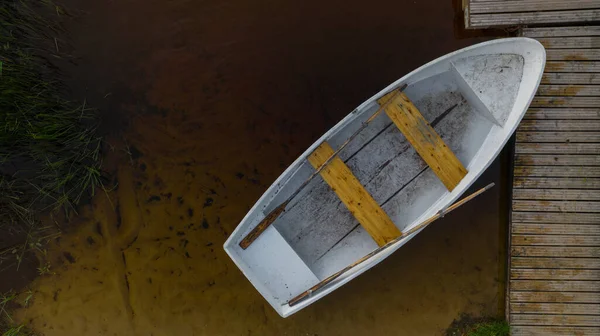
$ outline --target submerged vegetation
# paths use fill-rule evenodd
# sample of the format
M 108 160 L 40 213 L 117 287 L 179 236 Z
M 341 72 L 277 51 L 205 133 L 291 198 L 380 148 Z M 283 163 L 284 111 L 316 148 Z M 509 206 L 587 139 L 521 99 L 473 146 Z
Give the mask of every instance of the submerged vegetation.
M 0 294 L 0 314 L 3 316 L 0 316 L 0 331 L 2 336 L 32 336 L 34 335 L 25 325 L 21 324 L 15 325 L 15 322 L 9 312 L 10 305 L 16 304 L 17 296 L 13 291 L 11 291 L 4 294 Z M 23 302 L 26 306 L 31 298 L 32 293 L 27 293 L 27 294 Z
M 510 336 L 510 328 L 507 322 L 499 319 L 482 317 L 479 318 L 468 315 L 462 315 L 458 320 L 454 320 L 451 326 L 446 330 L 446 336 Z
M 54 210 L 72 211 L 81 200 L 93 194 L 96 188 L 101 185 L 100 154 L 101 139 L 96 135 L 96 113 L 82 104 L 77 104 L 64 99 L 65 87 L 61 82 L 58 70 L 50 61 L 61 57 L 58 49 L 58 40 L 61 30 L 58 22 L 63 13 L 60 8 L 47 1 L 21 0 L 1 0 L 3 5 L 0 11 L 0 175 L 0 230 L 13 230 L 22 228 L 25 223 L 28 232 L 38 213 Z
M 48 0 L 0 0 L 0 114 L 0 264 L 8 260 L 19 265 L 26 249 L 43 250 L 42 240 L 56 235 L 44 233 L 39 220 L 42 214 L 53 212 L 70 215 L 81 201 L 93 195 L 96 189 L 101 186 L 100 153 L 101 139 L 97 134 L 97 117 L 94 110 L 66 99 L 66 90 L 58 68 L 52 63 L 65 57 L 59 50 L 61 31 L 60 22 L 65 12 Z M 27 334 L 21 326 L 9 328 L 3 324 L 12 322 L 6 310 L 10 296 L 4 295 L 0 304 L 2 316 L 0 332 L 4 335 L 20 335 Z M 7 268 L 3 266 L 0 271 L 6 272 Z

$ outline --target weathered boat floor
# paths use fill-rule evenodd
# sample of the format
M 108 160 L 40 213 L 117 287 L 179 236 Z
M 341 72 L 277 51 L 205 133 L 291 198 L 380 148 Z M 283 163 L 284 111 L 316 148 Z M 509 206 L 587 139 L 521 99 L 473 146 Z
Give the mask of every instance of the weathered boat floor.
M 600 27 L 525 28 L 522 35 L 538 39 L 547 49 L 548 63 L 538 93 L 517 132 L 512 211 L 510 261 L 510 275 L 507 312 L 513 335 L 600 335 L 600 191 L 600 94 L 598 77 L 600 56 Z

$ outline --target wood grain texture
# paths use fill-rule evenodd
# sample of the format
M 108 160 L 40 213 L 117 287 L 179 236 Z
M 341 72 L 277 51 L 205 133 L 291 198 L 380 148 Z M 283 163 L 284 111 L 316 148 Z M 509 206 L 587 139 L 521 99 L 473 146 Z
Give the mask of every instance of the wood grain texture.
M 585 61 L 583 60 L 592 61 L 600 61 L 600 50 L 596 49 L 547 49 L 547 60 L 554 61 Z
M 596 73 L 543 73 L 541 84 L 565 84 L 582 85 L 593 84 L 595 85 L 600 84 L 600 76 Z
M 513 188 L 529 188 L 552 189 L 600 189 L 600 179 L 596 178 L 577 178 L 573 177 L 569 178 L 557 178 L 535 177 L 515 177 L 513 184 Z
M 511 313 L 536 313 L 559 314 L 589 315 L 600 315 L 600 304 L 582 303 L 540 303 L 518 302 L 513 302 L 511 305 Z
M 600 236 L 576 235 L 550 235 L 546 234 L 534 235 L 513 234 L 511 238 L 511 242 L 513 246 L 589 246 L 596 247 L 600 246 Z M 599 277 L 600 273 L 598 273 Z
M 546 120 L 578 120 L 576 119 L 589 120 L 600 119 L 600 108 L 530 108 L 524 116 L 524 120 L 535 120 L 539 119 Z M 561 87 L 564 85 L 548 85 L 554 87 Z
M 523 28 L 520 35 L 533 38 L 540 37 L 565 37 L 588 36 L 600 36 L 600 26 L 575 26 L 571 27 L 553 27 L 531 28 Z
M 559 315 L 537 314 L 513 314 L 511 317 L 511 325 L 515 326 L 519 326 L 523 325 L 528 326 L 583 326 L 592 327 L 596 326 L 600 327 L 600 319 L 594 315 Z
M 566 23 L 600 21 L 600 10 L 592 10 L 540 11 L 530 12 L 508 13 L 478 14 L 473 14 L 468 16 L 469 24 L 468 28 L 477 28 L 500 27 L 513 26 L 531 24 Z
M 513 189 L 513 200 L 543 200 L 562 201 L 573 200 L 600 201 L 600 191 L 596 190 L 578 189 Z
M 543 44 L 545 48 L 550 49 L 556 48 L 557 49 L 568 49 L 572 48 L 577 49 L 577 48 L 582 49 L 600 48 L 600 36 L 581 36 L 577 37 L 543 37 L 535 38 Z M 552 72 L 550 69 L 548 72 Z
M 600 96 L 600 86 L 596 85 L 540 85 L 537 92 L 537 96 Z
M 596 131 L 600 130 L 600 120 L 523 120 L 518 127 L 518 131 Z
M 573 96 L 569 97 L 563 96 L 536 96 L 532 101 L 530 107 L 573 107 L 575 108 L 580 107 L 584 108 L 587 107 L 595 108 L 594 107 L 600 106 L 600 97 L 589 97 Z
M 548 291 L 571 292 L 600 292 L 600 281 L 593 281 L 549 280 L 511 280 L 510 283 L 511 289 L 515 291 Z
M 371 236 L 380 247 L 402 234 L 385 212 L 365 189 L 341 159 L 336 156 L 320 173 L 323 178 L 364 228 Z M 324 142 L 308 157 L 308 161 L 316 168 L 321 166 L 334 152 L 330 145 Z
M 600 236 L 600 224 L 582 224 L 542 223 L 528 223 L 512 222 L 511 229 L 512 234 L 542 235 L 593 235 Z
M 596 177 L 600 177 L 600 167 L 568 166 L 546 166 L 543 165 L 539 166 L 515 166 L 514 171 L 514 176 L 521 177 Z
M 572 143 L 522 143 L 517 146 L 515 152 L 519 154 L 600 154 L 600 145 L 595 143 Z
M 511 246 L 511 255 L 515 256 L 534 257 L 564 257 L 587 258 L 596 258 L 600 257 L 600 247 L 591 247 L 569 246 Z
M 565 142 L 572 143 L 600 143 L 600 132 L 580 132 L 560 131 L 556 132 L 548 131 L 543 131 L 539 132 L 533 131 L 519 131 L 517 134 L 517 142 L 545 143 L 549 142 L 556 143 L 561 143 Z
M 572 269 L 512 269 L 510 272 L 511 279 L 534 280 L 600 280 L 600 270 Z M 562 302 L 559 300 L 537 300 L 534 302 Z M 600 292 L 593 296 L 600 299 Z M 553 295 L 557 296 L 559 295 L 555 294 Z M 564 302 L 569 302 L 565 300 Z M 582 302 L 583 300 L 578 301 Z
M 512 213 L 513 221 L 527 223 L 545 223 L 568 224 L 570 223 L 575 224 L 600 224 L 600 215 L 593 213 L 565 213 L 543 212 L 529 212 L 515 211 Z
M 558 269 L 562 268 L 575 269 L 600 269 L 600 259 L 594 258 L 577 258 L 555 257 L 513 257 L 511 260 L 511 266 L 513 269 L 524 268 L 547 268 Z
M 406 95 L 402 93 L 395 98 L 386 109 L 387 115 L 401 131 L 410 143 L 443 183 L 448 190 L 452 191 L 464 177 L 467 173 L 466 169 L 445 143 L 425 119 Z M 385 103 L 389 97 L 385 96 L 378 101 L 381 104 Z
M 600 213 L 600 202 L 594 201 L 560 201 L 538 200 L 513 200 L 513 204 L 512 207 L 513 211 L 541 211 L 566 212 Z
M 520 1 L 516 0 L 510 1 L 476 1 L 471 3 L 470 8 L 470 14 L 497 13 L 509 13 L 526 12 L 550 10 L 562 10 L 585 9 L 589 9 L 600 8 L 600 5 L 597 0 L 571 0 L 567 1 L 561 0 L 532 0 Z
M 515 326 L 511 328 L 511 336 L 563 336 L 567 335 L 586 336 L 595 336 L 600 335 L 600 327 L 576 326 Z
M 515 163 L 518 165 L 534 165 L 557 166 L 600 166 L 600 156 L 594 155 L 567 155 L 569 154 L 562 155 L 558 154 L 554 155 L 548 154 L 544 155 L 530 154 L 515 154 Z

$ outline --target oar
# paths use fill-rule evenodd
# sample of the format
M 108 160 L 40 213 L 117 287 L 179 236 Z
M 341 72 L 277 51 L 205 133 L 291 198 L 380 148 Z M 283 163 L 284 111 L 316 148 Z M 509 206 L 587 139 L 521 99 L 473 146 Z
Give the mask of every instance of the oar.
M 316 176 L 363 130 L 402 92 L 407 88 L 407 83 L 402 86 L 390 92 L 396 91 L 385 103 L 378 108 L 376 112 L 365 121 L 364 121 L 359 129 L 354 133 L 321 165 L 310 175 L 308 179 L 304 181 L 300 187 L 282 203 L 273 210 L 249 233 L 242 239 L 239 245 L 242 249 L 246 249 L 250 245 L 278 218 L 280 214 L 284 212 L 286 207 L 290 202 L 294 198 L 309 184 L 312 179 Z
M 375 250 L 334 274 L 323 280 L 308 290 L 293 298 L 288 302 L 289 306 L 293 306 L 307 298 L 311 297 L 314 292 L 322 288 L 353 268 L 357 266 L 375 255 L 383 251 L 404 238 L 422 229 L 436 220 L 442 217 L 493 187 L 495 183 L 490 183 L 490 184 L 457 202 L 449 207 L 441 210 L 435 215 L 405 232 L 400 236 L 391 241 L 385 245 Z

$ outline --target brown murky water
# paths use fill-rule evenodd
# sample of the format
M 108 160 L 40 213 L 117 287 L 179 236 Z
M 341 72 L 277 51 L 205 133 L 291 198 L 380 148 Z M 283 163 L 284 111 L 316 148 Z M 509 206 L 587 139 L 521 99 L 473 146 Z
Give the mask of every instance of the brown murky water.
M 129 0 L 125 1 L 72 1 L 69 7 L 83 9 L 69 27 L 78 64 L 65 70 L 73 76 L 74 95 L 100 107 L 106 118 L 102 128 L 110 137 L 105 164 L 118 176 L 118 189 L 98 196 L 82 212 L 77 224 L 50 247 L 49 259 L 56 274 L 42 276 L 29 286 L 34 292 L 32 305 L 17 312 L 17 316 L 47 335 L 440 335 L 460 313 L 495 315 L 501 313 L 504 264 L 505 183 L 434 224 L 383 263 L 322 300 L 288 319 L 279 318 L 221 249 L 223 242 L 266 188 L 304 149 L 366 98 L 423 63 L 482 39 L 458 39 L 454 32 L 454 13 L 451 0 L 427 0 L 356 2 L 343 1 Z M 505 165 L 498 160 L 480 180 L 477 186 L 502 181 Z

